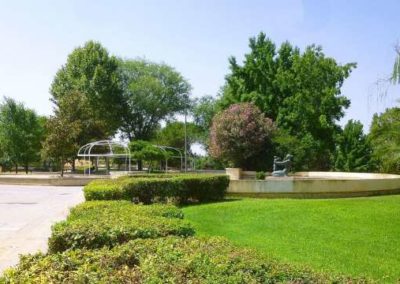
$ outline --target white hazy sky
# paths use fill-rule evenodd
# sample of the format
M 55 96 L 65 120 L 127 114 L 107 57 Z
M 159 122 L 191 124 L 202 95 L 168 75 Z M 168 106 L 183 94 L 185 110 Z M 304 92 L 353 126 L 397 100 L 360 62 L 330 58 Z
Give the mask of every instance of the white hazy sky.
M 374 82 L 390 73 L 395 56 L 393 45 L 400 39 L 399 31 L 400 21 L 400 0 L 355 0 L 351 1 L 343 0 L 285 0 L 281 1 L 241 0 L 158 0 L 129 1 L 85 0 L 78 1 L 68 0 L 52 1 L 48 0 L 14 1 L 0 0 L 0 95 L 12 97 L 34 109 L 40 114 L 49 115 L 52 111 L 49 90 L 54 74 L 66 60 L 68 54 L 76 47 L 91 39 L 99 41 L 114 55 L 131 58 L 142 57 L 155 61 L 162 61 L 173 66 L 189 80 L 193 87 L 193 96 L 216 95 L 224 82 L 224 77 L 228 70 L 228 57 L 232 55 L 240 59 L 248 49 L 248 38 L 254 36 L 263 31 L 279 45 L 284 39 L 301 48 L 313 43 L 321 45 L 327 55 L 336 58 L 339 63 L 358 62 L 358 67 L 346 82 L 342 93 L 353 101 L 342 123 L 351 118 L 361 120 L 368 129 L 373 113 L 395 105 L 400 93 L 398 87 L 390 87 L 386 98 L 382 100 L 377 99 L 377 91 Z

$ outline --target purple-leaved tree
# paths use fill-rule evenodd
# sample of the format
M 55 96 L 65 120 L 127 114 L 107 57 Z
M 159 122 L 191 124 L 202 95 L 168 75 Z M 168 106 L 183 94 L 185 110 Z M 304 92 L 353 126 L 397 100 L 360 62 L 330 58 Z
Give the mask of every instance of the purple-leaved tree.
M 254 165 L 253 160 L 257 158 L 261 153 L 265 153 L 266 147 L 269 147 L 271 138 L 276 128 L 272 120 L 268 118 L 252 103 L 240 103 L 232 105 L 227 109 L 219 113 L 214 117 L 210 134 L 210 146 L 209 151 L 212 157 L 228 162 L 232 166 L 247 169 L 253 169 Z

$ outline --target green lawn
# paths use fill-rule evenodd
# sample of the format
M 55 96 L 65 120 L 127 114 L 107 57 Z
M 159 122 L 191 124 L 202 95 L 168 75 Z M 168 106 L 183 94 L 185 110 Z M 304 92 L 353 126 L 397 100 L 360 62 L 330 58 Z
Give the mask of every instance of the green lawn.
M 185 217 L 193 223 L 199 235 L 217 235 L 224 236 L 240 246 L 252 247 L 265 254 L 282 260 L 286 262 L 306 265 L 320 271 L 331 271 L 343 274 L 357 276 L 366 276 L 384 282 L 393 282 L 400 278 L 400 196 L 386 196 L 380 197 L 341 199 L 306 200 L 296 199 L 247 199 L 192 206 L 184 208 Z

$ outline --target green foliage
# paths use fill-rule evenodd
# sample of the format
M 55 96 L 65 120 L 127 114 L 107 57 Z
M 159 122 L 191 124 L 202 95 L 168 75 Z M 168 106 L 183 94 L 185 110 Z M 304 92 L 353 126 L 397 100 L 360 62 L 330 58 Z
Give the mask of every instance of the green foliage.
M 393 84 L 399 84 L 400 82 L 400 46 L 397 44 L 395 48 L 396 53 L 396 57 L 395 62 L 393 68 L 391 80 Z
M 256 179 L 260 180 L 264 180 L 266 177 L 266 173 L 262 171 L 258 171 L 260 172 L 256 172 Z
M 163 161 L 169 158 L 170 154 L 170 152 L 166 151 L 147 141 L 140 140 L 136 140 L 129 143 L 129 146 L 132 158 L 140 161 L 140 165 L 141 165 L 143 160 L 148 161 L 149 161 L 149 173 L 152 169 L 152 166 L 153 162 L 158 161 Z
M 41 141 L 44 135 L 44 128 L 42 123 L 43 119 L 37 116 L 37 114 L 32 110 L 27 108 L 22 104 L 17 102 L 11 98 L 4 98 L 3 102 L 0 106 L 0 149 L 2 156 L 2 165 L 12 165 L 16 167 L 16 171 L 18 171 L 18 165 L 23 165 L 28 172 L 28 166 L 32 163 L 40 160 Z
M 272 148 L 267 146 L 269 146 L 275 127 L 271 119 L 265 117 L 255 105 L 251 103 L 232 104 L 228 109 L 219 113 L 214 117 L 210 135 L 210 146 L 209 150 L 212 157 L 231 163 L 234 167 L 238 167 L 246 169 L 254 169 L 257 160 Z
M 139 238 L 149 238 L 164 237 L 169 235 L 186 236 L 194 235 L 194 231 L 189 224 L 181 220 L 183 217 L 182 212 L 174 206 L 166 205 L 151 205 L 147 206 L 139 205 L 135 205 L 127 201 L 93 201 L 91 202 L 86 202 L 72 209 L 66 221 L 60 222 L 53 226 L 52 233 L 48 243 L 50 252 L 57 252 L 70 249 L 83 248 L 93 249 L 105 246 L 111 247 Z
M 130 142 L 129 146 L 131 153 L 131 155 L 133 159 L 142 160 L 147 160 L 151 161 L 165 159 L 167 158 L 165 151 L 147 141 L 139 140 L 134 141 Z
M 391 173 L 399 173 L 400 171 L 400 108 L 388 108 L 384 113 L 374 115 L 370 130 L 369 138 L 373 148 L 373 155 L 379 165 L 379 171 Z
M 180 149 L 184 153 L 185 133 L 185 129 L 184 131 L 185 123 L 176 121 L 174 122 L 167 123 L 165 127 L 160 129 L 156 134 L 153 140 L 157 145 L 161 145 L 168 146 Z M 201 133 L 199 127 L 192 123 L 186 123 L 187 141 L 188 149 L 190 149 L 190 146 L 196 142 L 198 142 Z M 177 155 L 176 151 L 173 155 Z
M 123 124 L 121 130 L 124 136 L 130 140 L 148 140 L 152 138 L 159 125 L 160 120 L 169 121 L 176 113 L 183 112 L 189 108 L 189 93 L 191 88 L 189 83 L 173 68 L 165 64 L 158 64 L 141 59 L 120 61 L 120 71 L 122 75 L 124 90 L 124 95 L 127 102 L 127 106 L 123 118 Z
M 193 120 L 194 118 L 194 124 L 200 128 L 200 136 L 199 134 L 200 141 L 204 146 L 208 147 L 209 139 L 209 131 L 212 124 L 212 120 L 217 112 L 217 103 L 215 99 L 211 96 L 204 96 L 196 101 L 192 110 Z
M 361 122 L 357 121 L 349 120 L 341 134 L 337 138 L 337 143 L 336 150 L 334 154 L 334 168 L 336 171 L 357 172 L 367 172 L 374 169 L 374 164 L 372 156 L 372 148 L 366 136 L 363 132 L 363 126 Z
M 312 137 L 310 133 L 307 133 L 303 136 L 295 136 L 291 135 L 283 129 L 278 129 L 274 137 L 273 141 L 276 155 L 280 157 L 284 157 L 288 153 L 293 154 L 293 170 L 308 170 L 313 169 L 314 161 L 313 157 L 319 154 L 323 151 L 319 142 Z M 327 149 L 325 149 L 325 155 L 330 155 L 330 151 Z
M 60 98 L 58 106 L 54 111 L 55 115 L 49 118 L 46 123 L 46 138 L 43 143 L 42 156 L 46 159 L 53 161 L 59 164 L 61 169 L 61 175 L 63 175 L 64 165 L 67 161 L 72 161 L 76 155 L 82 141 L 81 139 L 85 134 L 81 131 L 86 129 L 84 126 L 87 122 L 90 126 L 90 120 L 84 120 L 74 115 L 80 113 L 80 106 L 83 98 L 81 94 L 77 92 L 74 92 L 64 97 Z M 76 108 L 76 112 L 72 111 Z
M 222 162 L 222 161 L 212 158 L 214 157 L 209 156 L 205 156 L 203 157 L 198 157 L 196 160 L 196 169 L 203 170 L 224 170 L 226 167 L 225 163 Z
M 162 177 L 148 177 L 126 178 L 115 180 L 102 180 L 94 181 L 85 186 L 84 193 L 86 200 L 113 200 L 117 199 L 134 200 L 138 200 L 146 204 L 158 201 L 165 201 L 170 198 L 179 203 L 184 203 L 190 200 L 194 200 L 202 202 L 223 199 L 229 183 L 229 178 L 224 175 L 218 175 L 182 174 L 182 175 Z
M 251 38 L 249 44 L 250 52 L 245 55 L 243 65 L 239 65 L 234 57 L 229 59 L 231 73 L 226 77 L 226 83 L 218 106 L 224 109 L 235 103 L 246 102 L 253 102 L 268 117 L 275 121 L 279 129 L 285 131 L 286 135 L 293 139 L 280 139 L 276 155 L 281 156 L 288 154 L 278 150 L 290 148 L 290 153 L 299 152 L 305 153 L 296 163 L 307 169 L 328 169 L 330 165 L 330 157 L 335 148 L 334 139 L 340 128 L 336 123 L 344 114 L 344 109 L 348 107 L 350 102 L 347 98 L 341 95 L 341 88 L 345 79 L 349 76 L 351 71 L 357 65 L 353 63 L 340 65 L 332 58 L 326 57 L 321 48 L 313 45 L 306 48 L 302 54 L 298 48 L 285 41 L 277 50 L 276 45 L 261 32 L 256 38 Z M 289 145 L 281 144 L 288 141 Z M 295 139 L 296 143 L 292 143 Z
M 261 256 L 253 251 L 237 248 L 222 238 L 212 238 L 208 239 L 167 237 L 169 238 L 136 240 L 112 249 L 86 250 L 76 250 L 47 255 L 41 253 L 22 257 L 19 265 L 6 271 L 4 275 L 0 280 L 3 283 L 211 283 L 353 283 L 358 282 L 350 279 L 329 277 L 317 274 L 304 269 L 300 270 L 289 265 L 285 265 Z
M 85 104 L 88 109 L 80 109 L 78 115 L 85 117 L 89 116 L 91 121 L 95 121 L 97 126 L 101 126 L 101 133 L 104 138 L 115 133 L 117 129 L 121 124 L 121 114 L 124 109 L 124 103 L 122 91 L 121 77 L 118 70 L 118 61 L 114 56 L 110 56 L 108 52 L 99 42 L 89 41 L 82 47 L 75 48 L 69 55 L 66 64 L 62 66 L 55 76 L 50 90 L 54 101 L 57 105 L 62 98 L 70 95 L 77 91 L 81 93 L 85 98 Z M 95 134 L 91 139 L 95 139 L 99 136 Z

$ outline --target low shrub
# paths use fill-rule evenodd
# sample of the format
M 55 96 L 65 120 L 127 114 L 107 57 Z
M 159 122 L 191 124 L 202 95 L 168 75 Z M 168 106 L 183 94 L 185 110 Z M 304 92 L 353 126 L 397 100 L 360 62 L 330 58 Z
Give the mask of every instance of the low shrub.
M 99 180 L 91 182 L 84 188 L 84 192 L 86 200 L 116 200 L 120 199 L 131 200 L 137 200 L 146 204 L 149 204 L 156 201 L 164 201 L 168 199 L 173 199 L 179 203 L 184 203 L 190 200 L 194 200 L 202 202 L 206 201 L 221 200 L 224 196 L 229 183 L 229 177 L 224 175 L 185 174 L 183 175 L 176 175 L 164 177 L 137 177 L 123 178 L 115 180 Z
M 343 278 L 334 278 L 275 262 L 260 256 L 253 251 L 237 248 L 222 238 L 201 239 L 192 237 L 184 239 L 175 237 L 169 237 L 158 239 L 146 239 L 134 240 L 111 249 L 105 248 L 97 250 L 75 250 L 46 255 L 40 253 L 34 255 L 22 256 L 19 265 L 5 271 L 3 276 L 0 280 L 1 283 L 357 283 L 364 283 L 368 281 Z
M 54 225 L 52 229 L 52 234 L 48 242 L 50 252 L 58 252 L 70 249 L 83 248 L 93 249 L 105 246 L 110 247 L 138 238 L 151 238 L 164 237 L 170 235 L 186 237 L 194 234 L 194 230 L 190 224 L 182 220 L 183 216 L 182 211 L 171 205 L 135 205 L 128 201 L 94 201 L 90 202 L 86 202 L 72 209 L 66 221 L 62 221 Z
M 262 171 L 258 171 L 260 172 L 256 172 L 256 179 L 259 180 L 264 180 L 266 176 L 266 173 Z

